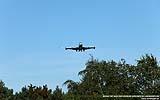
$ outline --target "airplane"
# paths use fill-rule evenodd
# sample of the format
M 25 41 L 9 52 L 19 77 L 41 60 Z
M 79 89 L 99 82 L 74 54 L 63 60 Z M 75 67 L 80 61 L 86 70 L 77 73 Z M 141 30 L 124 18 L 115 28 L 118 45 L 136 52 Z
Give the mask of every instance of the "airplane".
M 79 52 L 82 51 L 80 52 L 90 49 L 95 49 L 95 47 L 84 47 L 82 43 L 80 42 L 78 47 L 73 47 L 65 48 L 65 50 L 70 50 L 68 49 L 72 50 L 75 50 L 76 52 L 79 51 Z

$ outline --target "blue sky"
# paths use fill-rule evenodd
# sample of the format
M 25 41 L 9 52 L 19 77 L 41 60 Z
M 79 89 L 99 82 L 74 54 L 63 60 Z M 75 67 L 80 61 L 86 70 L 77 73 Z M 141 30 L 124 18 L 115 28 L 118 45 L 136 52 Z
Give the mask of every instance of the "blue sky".
M 48 84 L 49 88 L 53 89 L 58 85 L 64 88 L 66 87 L 61 85 L 68 79 L 79 80 L 78 73 L 81 70 L 85 68 L 86 61 L 90 58 L 89 54 L 92 54 L 96 58 L 102 60 L 109 60 L 113 59 L 117 61 L 124 57 L 128 63 L 134 64 L 136 59 L 137 59 L 142 55 L 146 53 L 151 53 L 159 59 L 160 53 L 159 42 L 160 44 L 160 12 L 160 0 L 1 0 L 0 3 L 0 79 L 4 81 L 7 87 L 15 89 L 15 91 L 19 91 L 22 87 L 31 83 L 35 85 L 41 85 Z M 64 50 L 65 47 L 76 46 L 79 42 L 83 42 L 84 45 L 89 46 L 96 46 L 96 50 L 90 50 L 85 52 L 79 53 Z

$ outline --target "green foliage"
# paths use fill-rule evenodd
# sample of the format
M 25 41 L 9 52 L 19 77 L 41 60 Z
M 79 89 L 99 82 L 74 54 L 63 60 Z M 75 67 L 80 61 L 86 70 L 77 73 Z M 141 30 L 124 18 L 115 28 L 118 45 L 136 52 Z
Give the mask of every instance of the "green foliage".
M 39 86 L 39 87 L 34 86 L 31 84 L 27 87 L 23 87 L 21 91 L 20 92 L 15 94 L 15 98 L 13 99 L 18 100 L 53 100 L 53 96 L 52 91 L 51 89 L 48 89 L 47 85 L 42 86 L 44 87 Z
M 136 77 L 135 75 L 136 83 L 139 87 L 139 92 L 140 90 L 141 94 L 157 94 L 157 89 L 154 89 L 155 87 L 158 88 L 160 84 L 160 68 L 156 59 L 153 55 L 150 55 L 150 56 L 146 54 L 146 55 L 141 57 L 140 60 L 137 60 Z M 159 92 L 158 94 L 160 94 Z
M 4 82 L 0 81 L 0 100 L 12 100 L 13 98 L 13 90 L 12 89 L 8 89 L 7 86 L 6 88 Z
M 139 59 L 135 65 L 127 64 L 125 60 L 123 59 L 122 59 L 118 62 L 112 60 L 110 61 L 103 61 L 105 60 L 99 61 L 97 60 L 92 57 L 86 64 L 86 68 L 78 73 L 79 77 L 81 78 L 79 82 L 76 82 L 72 80 L 68 80 L 63 84 L 66 85 L 68 89 L 67 93 L 63 94 L 62 89 L 57 86 L 55 90 L 48 89 L 47 85 L 41 86 L 38 87 L 31 84 L 28 86 L 23 87 L 20 92 L 18 92 L 13 95 L 13 91 L 12 89 L 8 89 L 2 81 L 0 83 L 0 100 L 140 100 L 140 98 L 104 98 L 101 96 L 106 95 L 160 95 L 160 67 L 156 58 L 152 55 L 150 55 L 146 54 Z
M 83 70 L 79 72 L 79 74 L 81 78 L 80 82 L 75 82 L 71 80 L 66 81 L 68 89 L 68 92 L 73 91 L 71 97 L 77 96 L 77 98 L 78 98 L 77 94 L 84 97 L 87 96 L 95 96 L 99 97 L 99 95 L 144 95 L 159 95 L 160 93 L 160 68 L 156 59 L 153 55 L 151 55 L 145 54 L 147 55 L 143 56 L 138 60 L 136 65 L 127 64 L 125 60 L 123 59 L 122 59 L 118 62 L 112 61 L 114 60 L 108 61 L 99 61 L 93 58 L 86 63 L 86 68 Z
M 63 90 L 61 89 L 57 86 L 55 90 L 53 92 L 52 100 L 63 100 L 63 96 L 65 94 L 61 91 Z

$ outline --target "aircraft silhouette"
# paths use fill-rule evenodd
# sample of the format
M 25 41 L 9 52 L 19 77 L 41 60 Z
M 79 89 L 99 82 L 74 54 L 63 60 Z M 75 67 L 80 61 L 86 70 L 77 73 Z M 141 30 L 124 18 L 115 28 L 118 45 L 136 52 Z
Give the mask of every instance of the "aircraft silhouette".
M 80 52 L 90 49 L 95 49 L 95 47 L 84 47 L 82 43 L 80 42 L 78 47 L 73 47 L 65 48 L 65 50 L 70 50 L 68 49 L 72 50 L 75 50 L 76 52 L 79 51 L 79 52 L 82 51 Z

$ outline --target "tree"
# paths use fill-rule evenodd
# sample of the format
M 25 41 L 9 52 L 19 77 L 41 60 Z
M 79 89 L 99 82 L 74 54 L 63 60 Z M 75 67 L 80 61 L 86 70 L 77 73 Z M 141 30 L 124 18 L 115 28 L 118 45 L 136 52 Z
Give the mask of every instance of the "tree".
M 55 90 L 53 92 L 52 100 L 63 100 L 63 99 L 64 93 L 63 95 L 62 89 L 61 89 L 57 86 Z
M 2 81 L 0 81 L 0 100 L 12 100 L 13 98 L 13 89 L 9 89 L 6 87 L 5 86 L 4 82 Z
M 125 60 L 123 59 L 122 59 L 118 62 L 112 60 L 110 61 L 99 61 L 93 58 L 86 63 L 86 68 L 83 70 L 79 72 L 79 74 L 81 78 L 79 82 L 75 82 L 71 80 L 66 81 L 65 84 L 67 84 L 68 89 L 68 93 L 81 96 L 89 96 L 93 97 L 94 96 L 98 97 L 104 95 L 102 94 L 109 95 L 131 95 L 146 94 L 150 95 L 155 94 L 160 94 L 160 67 L 159 67 L 157 59 L 152 55 L 145 55 L 140 58 L 135 65 L 127 64 Z
M 160 95 L 160 67 L 158 62 L 156 58 L 152 54 L 150 55 L 146 54 L 138 59 L 135 65 L 127 64 L 125 60 L 123 59 L 122 58 L 119 62 L 113 61 L 115 60 L 106 61 L 104 60 L 100 61 L 96 59 L 92 58 L 88 60 L 86 64 L 86 68 L 78 73 L 80 77 L 80 81 L 76 82 L 72 80 L 68 80 L 63 84 L 66 85 L 68 89 L 67 93 L 63 93 L 61 88 L 57 86 L 55 90 L 48 89 L 47 85 L 39 86 L 34 86 L 31 84 L 28 86 L 23 87 L 20 92 L 16 92 L 13 96 L 13 91 L 12 89 L 8 89 L 2 81 L 0 81 L 0 100 L 103 100 L 102 95 L 139 95 L 137 94 L 144 95 Z M 114 98 L 112 99 L 119 100 L 124 99 L 122 98 Z M 124 98 L 129 100 L 132 98 Z M 107 100 L 109 99 L 104 99 Z
M 141 57 L 140 60 L 137 60 L 136 74 L 135 79 L 136 79 L 136 83 L 139 87 L 139 92 L 140 90 L 141 94 L 155 94 L 155 93 L 157 94 L 156 90 L 153 88 L 158 87 L 159 87 L 160 81 L 160 68 L 156 59 L 152 54 L 150 55 L 146 54 L 146 55 Z
M 68 81 L 64 82 L 64 85 L 67 85 L 68 91 L 68 93 L 72 94 L 76 94 L 74 95 L 78 94 L 78 89 L 79 83 L 77 82 L 72 81 L 74 80 L 66 80 Z
M 43 87 L 39 86 L 39 87 L 34 86 L 31 84 L 27 87 L 23 87 L 21 91 L 20 92 L 15 94 L 15 98 L 13 99 L 18 100 L 52 100 L 52 90 L 50 89 L 48 89 L 47 85 L 43 85 Z

